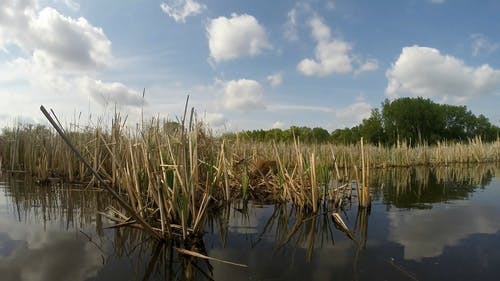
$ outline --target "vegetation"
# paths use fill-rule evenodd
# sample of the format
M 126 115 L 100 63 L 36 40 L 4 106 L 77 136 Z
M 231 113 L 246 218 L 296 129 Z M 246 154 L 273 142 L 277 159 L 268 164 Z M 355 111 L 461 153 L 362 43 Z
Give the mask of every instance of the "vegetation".
M 253 133 L 227 135 L 222 137 L 213 137 L 203 122 L 198 122 L 193 108 L 188 115 L 187 105 L 183 117 L 178 123 L 157 119 L 144 122 L 133 129 L 126 127 L 120 115 L 116 114 L 109 127 L 71 125 L 64 132 L 58 122 L 51 121 L 56 131 L 40 125 L 24 125 L 3 129 L 0 139 L 0 161 L 3 167 L 12 172 L 19 171 L 27 172 L 42 183 L 49 183 L 54 179 L 81 183 L 106 189 L 115 197 L 121 208 L 109 207 L 104 215 L 122 225 L 145 229 L 158 239 L 179 238 L 185 241 L 196 241 L 202 234 L 207 210 L 218 207 L 236 198 L 290 203 L 297 207 L 317 214 L 321 209 L 340 210 L 355 189 L 360 208 L 370 207 L 370 193 L 371 171 L 375 168 L 427 165 L 437 166 L 458 163 L 500 162 L 500 139 L 484 143 L 489 135 L 482 135 L 459 142 L 442 141 L 427 123 L 413 122 L 417 125 L 404 130 L 399 123 L 386 121 L 385 116 L 403 116 L 402 106 L 391 108 L 395 101 L 385 105 L 381 113 L 376 110 L 358 128 L 358 132 L 378 132 L 378 138 L 367 138 L 378 145 L 347 141 L 343 144 L 330 145 L 331 135 L 325 130 L 294 127 L 284 131 L 273 130 L 274 138 L 263 131 L 256 131 L 254 136 L 264 137 L 254 140 Z M 496 129 L 478 116 L 475 124 L 465 132 L 482 132 L 480 128 Z M 455 124 L 448 126 L 447 134 L 460 131 Z M 391 127 L 386 124 L 393 124 L 397 134 L 387 133 Z M 417 104 L 430 102 L 422 99 L 409 100 Z M 423 138 L 434 138 L 435 145 L 431 145 Z M 422 140 L 412 144 L 414 133 Z M 338 213 L 333 219 L 342 224 Z M 382 145 L 394 141 L 394 146 Z M 451 112 L 456 108 L 444 106 Z
M 437 104 L 428 99 L 418 98 L 401 98 L 391 102 L 387 100 L 382 103 L 382 110 L 374 109 L 369 118 L 364 120 L 359 126 L 352 129 L 372 143 L 380 143 L 392 145 L 399 141 L 404 140 L 412 144 L 422 143 L 433 144 L 444 141 L 464 141 L 475 137 L 479 137 L 484 141 L 495 141 L 500 133 L 500 128 L 492 125 L 486 117 L 482 115 L 476 116 L 464 106 L 456 106 L 444 104 Z M 357 136 L 354 132 L 352 136 Z
M 242 140 L 247 140 L 263 142 L 288 142 L 290 143 L 294 141 L 294 139 L 299 139 L 305 143 L 327 143 L 331 141 L 331 136 L 329 132 L 325 129 L 317 127 L 313 128 L 305 127 L 292 126 L 288 129 L 284 130 L 277 128 L 266 130 L 261 129 L 257 130 L 252 130 L 246 131 L 239 133 L 226 133 L 223 137 L 227 139 L 234 139 L 238 138 Z
M 376 144 L 393 145 L 403 141 L 413 146 L 419 144 L 434 144 L 445 141 L 451 141 L 455 142 L 466 141 L 475 137 L 480 137 L 482 141 L 495 141 L 500 134 L 500 128 L 491 124 L 487 118 L 482 115 L 476 116 L 464 106 L 457 106 L 435 103 L 428 99 L 418 98 L 402 98 L 391 101 L 383 101 L 381 109 L 373 109 L 369 118 L 363 120 L 361 124 L 350 128 L 338 129 L 330 133 L 322 128 L 313 128 L 292 126 L 288 129 L 253 130 L 240 133 L 232 133 L 224 136 L 233 139 L 237 137 L 241 139 L 257 141 L 293 142 L 295 137 L 306 143 L 329 143 L 356 144 L 362 136 L 368 143 Z
M 279 147 L 269 147 L 269 155 L 258 155 L 253 153 L 253 147 L 243 143 L 230 143 L 223 139 L 213 137 L 203 123 L 197 122 L 193 109 L 190 115 L 185 114 L 178 126 L 172 126 L 171 122 L 154 119 L 137 127 L 135 131 L 125 128 L 121 116 L 116 115 L 110 127 L 82 127 L 74 125 L 63 131 L 53 119 L 54 128 L 60 129 L 60 137 L 54 130 L 41 126 L 26 125 L 2 130 L 0 156 L 5 167 L 12 172 L 23 171 L 37 178 L 43 183 L 49 183 L 55 179 L 81 183 L 107 189 L 120 204 L 120 209 L 111 206 L 104 214 L 119 224 L 145 229 L 157 238 L 179 238 L 185 241 L 193 241 L 202 234 L 206 210 L 237 198 L 245 197 L 293 203 L 299 207 L 317 212 L 320 202 L 338 203 L 340 196 L 336 189 L 340 186 L 345 189 L 348 183 L 339 181 L 334 185 L 326 185 L 335 172 L 325 169 L 333 160 L 316 165 L 316 156 L 313 152 L 304 155 L 298 142 L 291 147 L 293 157 L 283 158 Z M 274 159 L 265 171 L 254 164 L 260 159 Z M 78 152 L 74 155 L 72 147 Z M 339 173 L 334 178 L 341 178 Z

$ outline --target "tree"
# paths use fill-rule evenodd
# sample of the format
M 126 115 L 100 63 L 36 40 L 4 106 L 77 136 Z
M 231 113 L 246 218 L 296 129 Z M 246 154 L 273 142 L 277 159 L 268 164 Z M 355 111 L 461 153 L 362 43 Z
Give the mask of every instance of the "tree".
M 435 142 L 440 138 L 440 134 L 444 126 L 443 113 L 439 105 L 428 99 L 424 99 L 420 98 L 401 98 L 390 102 L 387 100 L 382 104 L 383 108 L 382 111 L 383 121 L 389 143 L 394 143 L 399 139 L 403 139 L 413 143 L 418 142 Z
M 375 143 L 385 143 L 386 139 L 383 126 L 383 121 L 381 113 L 378 109 L 373 109 L 371 112 L 371 116 L 367 119 L 363 120 L 359 128 L 360 135 L 368 142 Z
M 359 126 L 354 126 L 356 127 L 350 128 L 338 129 L 332 132 L 331 137 L 332 140 L 336 143 L 349 144 L 358 142 L 360 138 Z
M 295 138 L 307 143 L 324 143 L 330 141 L 346 144 L 355 143 L 362 137 L 368 142 L 375 144 L 380 143 L 390 145 L 394 144 L 399 140 L 404 140 L 413 145 L 420 143 L 427 143 L 432 144 L 442 140 L 461 141 L 479 136 L 486 141 L 494 141 L 499 137 L 500 128 L 491 124 L 487 118 L 483 115 L 476 116 L 464 106 L 457 106 L 433 103 L 430 99 L 405 97 L 391 101 L 387 99 L 383 102 L 381 110 L 373 109 L 369 118 L 363 120 L 360 125 L 349 128 L 338 129 L 329 134 L 327 130 L 319 127 L 314 128 L 293 126 L 285 130 L 277 129 L 248 131 L 236 134 L 240 137 L 257 141 L 280 141 L 291 142 Z M 230 133 L 224 137 L 231 137 Z
M 322 128 L 318 127 L 314 127 L 311 132 L 313 141 L 319 143 L 325 143 L 329 141 L 330 137 L 330 133 L 326 130 Z

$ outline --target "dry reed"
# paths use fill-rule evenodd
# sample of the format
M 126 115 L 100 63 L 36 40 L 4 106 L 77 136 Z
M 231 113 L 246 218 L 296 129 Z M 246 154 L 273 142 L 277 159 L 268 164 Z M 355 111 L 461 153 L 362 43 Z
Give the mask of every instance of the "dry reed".
M 290 203 L 317 213 L 321 204 L 332 203 L 335 207 L 351 196 L 351 179 L 356 178 L 357 195 L 360 206 L 369 208 L 371 175 L 374 168 L 419 166 L 445 166 L 455 163 L 467 163 L 500 162 L 500 140 L 486 144 L 477 137 L 464 143 L 439 143 L 435 146 L 419 145 L 412 147 L 403 142 L 391 147 L 368 145 L 361 141 L 359 145 L 303 145 L 298 138 L 292 143 L 267 143 L 225 139 L 214 137 L 203 123 L 197 121 L 194 109 L 188 110 L 187 102 L 183 117 L 177 122 L 153 118 L 132 129 L 125 126 L 126 121 L 117 112 L 111 122 L 111 127 L 70 125 L 64 133 L 90 165 L 89 169 L 74 155 L 61 138 L 52 130 L 42 126 L 20 126 L 4 130 L 0 137 L 0 158 L 3 166 L 11 171 L 24 171 L 46 183 L 55 177 L 71 182 L 84 182 L 89 186 L 112 187 L 132 210 L 125 211 L 116 209 L 107 211 L 117 222 L 148 229 L 162 237 L 179 237 L 185 240 L 200 234 L 204 224 L 206 210 L 235 198 L 260 199 Z M 253 173 L 258 160 L 270 160 L 275 167 L 264 173 Z M 358 173 L 358 164 L 361 169 L 361 179 Z

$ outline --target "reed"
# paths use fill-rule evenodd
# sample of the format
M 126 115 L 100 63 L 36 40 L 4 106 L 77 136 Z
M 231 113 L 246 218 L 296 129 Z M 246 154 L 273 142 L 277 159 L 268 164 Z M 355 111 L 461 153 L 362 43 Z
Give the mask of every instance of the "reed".
M 338 206 L 351 198 L 351 179 L 356 179 L 357 196 L 360 207 L 370 207 L 370 186 L 378 187 L 371 178 L 374 169 L 393 167 L 432 166 L 447 166 L 454 163 L 470 164 L 500 161 L 500 140 L 486 144 L 478 137 L 462 143 L 441 142 L 434 146 L 422 144 L 413 147 L 401 141 L 392 147 L 365 144 L 362 139 L 358 145 L 302 144 L 297 137 L 293 143 L 275 142 L 271 143 L 246 141 L 213 136 L 209 128 L 202 122 L 198 121 L 194 109 L 189 110 L 187 102 L 183 116 L 177 122 L 156 118 L 145 120 L 133 128 L 126 126 L 126 119 L 116 112 L 109 126 L 101 119 L 94 125 L 69 124 L 63 133 L 81 155 L 89 163 L 89 167 L 76 157 L 61 137 L 53 130 L 43 126 L 21 125 L 3 130 L 0 136 L 0 157 L 3 167 L 11 171 L 23 171 L 36 178 L 42 183 L 49 183 L 54 179 L 84 183 L 88 187 L 110 187 L 125 201 L 121 208 L 108 209 L 105 213 L 119 223 L 148 229 L 160 237 L 177 237 L 187 240 L 201 233 L 208 209 L 217 207 L 234 199 L 250 199 L 277 202 L 286 202 L 317 213 L 322 205 Z M 123 209 L 126 204 L 131 210 Z

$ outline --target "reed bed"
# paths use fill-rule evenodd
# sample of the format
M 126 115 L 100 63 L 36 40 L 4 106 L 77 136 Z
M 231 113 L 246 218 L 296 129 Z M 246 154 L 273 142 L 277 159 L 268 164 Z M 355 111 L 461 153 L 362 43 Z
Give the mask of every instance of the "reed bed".
M 67 125 L 66 131 L 56 117 L 49 117 L 63 139 L 52 129 L 42 126 L 20 126 L 4 130 L 0 138 L 0 155 L 2 166 L 11 172 L 25 172 L 38 179 L 42 183 L 49 183 L 55 179 L 83 183 L 87 186 L 108 189 L 120 203 L 121 208 L 110 207 L 103 214 L 119 224 L 145 229 L 159 239 L 180 238 L 186 241 L 201 235 L 207 209 L 218 207 L 234 199 L 250 199 L 289 203 L 316 213 L 322 204 L 342 205 L 343 201 L 351 199 L 354 187 L 360 207 L 370 207 L 370 174 L 374 168 L 389 167 L 405 167 L 419 165 L 445 166 L 455 163 L 500 162 L 500 140 L 490 143 L 483 143 L 478 137 L 465 143 L 440 143 L 435 146 L 420 145 L 412 147 L 403 142 L 391 147 L 368 145 L 361 142 L 356 145 L 326 145 L 302 144 L 298 138 L 292 143 L 264 143 L 226 139 L 213 136 L 206 124 L 197 121 L 194 109 L 188 110 L 187 104 L 181 119 L 174 122 L 157 118 L 139 124 L 134 128 L 127 127 L 125 118 L 116 113 L 109 126 L 100 121 L 96 126 Z

